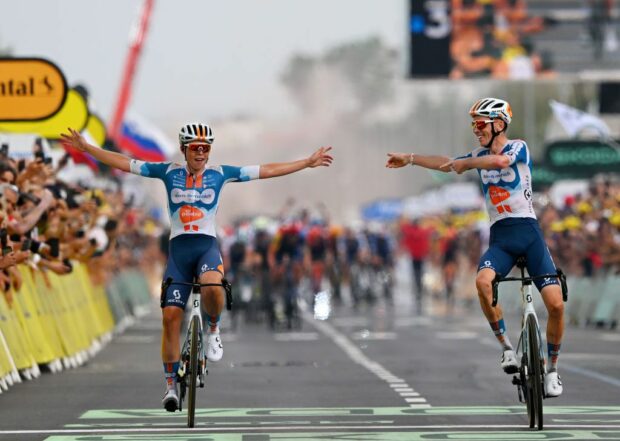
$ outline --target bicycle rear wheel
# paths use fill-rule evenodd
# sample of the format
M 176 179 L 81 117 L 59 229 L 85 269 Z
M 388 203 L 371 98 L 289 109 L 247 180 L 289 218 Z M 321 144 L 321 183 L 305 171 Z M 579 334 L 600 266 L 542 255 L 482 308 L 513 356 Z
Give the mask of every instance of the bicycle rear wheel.
M 540 345 L 538 329 L 534 316 L 527 316 L 528 347 L 527 356 L 528 365 L 527 382 L 530 405 L 528 408 L 530 428 L 537 426 L 538 430 L 543 430 L 543 390 L 542 361 L 540 355 Z
M 188 410 L 188 427 L 193 428 L 195 419 L 195 411 L 196 393 L 198 377 L 199 355 L 198 350 L 199 342 L 200 326 L 199 317 L 193 315 L 190 325 L 190 359 L 188 372 L 186 372 L 186 379 L 189 375 L 189 388 L 187 408 Z

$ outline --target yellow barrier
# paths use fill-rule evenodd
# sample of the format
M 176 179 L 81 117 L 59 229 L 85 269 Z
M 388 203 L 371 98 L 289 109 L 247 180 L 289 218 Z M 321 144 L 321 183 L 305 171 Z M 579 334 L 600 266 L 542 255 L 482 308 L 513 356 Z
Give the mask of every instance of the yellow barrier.
M 92 348 L 95 352 L 102 342 L 107 341 L 115 326 L 115 315 L 110 306 L 110 301 L 128 305 L 128 312 L 116 319 L 121 319 L 145 302 L 143 288 L 140 284 L 141 279 L 124 285 L 123 289 L 111 289 L 107 292 L 105 286 L 93 284 L 85 264 L 75 263 L 71 274 L 59 276 L 52 272 L 35 270 L 26 265 L 17 266 L 23 282 L 19 291 L 11 290 L 6 293 L 0 293 L 0 381 L 8 375 L 13 375 L 17 369 L 28 379 L 30 372 L 40 364 L 48 364 L 52 369 L 60 360 L 73 367 L 75 361 L 84 360 Z
M 12 371 L 12 361 L 18 370 L 27 369 L 35 364 L 46 364 L 88 350 L 97 339 L 112 332 L 115 324 L 103 286 L 93 286 L 84 264 L 76 263 L 72 274 L 59 276 L 51 272 L 34 271 L 24 264 L 18 267 L 24 283 L 19 291 L 11 291 L 0 296 L 0 374 L 0 378 Z

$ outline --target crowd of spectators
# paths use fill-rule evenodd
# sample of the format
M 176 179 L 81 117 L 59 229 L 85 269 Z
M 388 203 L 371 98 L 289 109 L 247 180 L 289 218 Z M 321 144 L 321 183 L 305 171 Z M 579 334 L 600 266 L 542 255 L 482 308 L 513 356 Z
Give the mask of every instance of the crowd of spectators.
M 277 304 L 282 304 L 285 309 L 290 288 L 296 296 L 305 290 L 312 295 L 328 289 L 335 304 L 348 303 L 354 308 L 381 300 L 391 305 L 393 289 L 411 289 L 412 313 L 427 314 L 430 302 L 440 306 L 433 313 L 452 313 L 457 306 L 476 306 L 475 278 L 480 257 L 488 245 L 489 221 L 484 208 L 478 210 L 445 212 L 412 219 L 402 218 L 395 222 L 361 222 L 351 225 L 341 225 L 330 222 L 328 214 L 315 210 L 315 216 L 309 216 L 307 210 L 300 210 L 298 215 L 248 218 L 222 228 L 218 234 L 226 264 L 228 278 L 234 281 L 238 310 L 252 311 L 250 320 L 265 318 L 272 328 L 277 321 Z M 535 200 L 535 208 L 555 263 L 571 277 L 603 277 L 620 273 L 620 180 L 614 176 L 592 178 L 587 193 L 568 195 L 559 207 L 547 193 L 537 193 Z M 285 283 L 288 270 L 293 284 L 292 288 Z M 408 261 L 406 267 L 397 268 L 399 262 Z
M 549 53 L 536 51 L 529 36 L 542 30 L 553 21 L 549 18 L 529 16 L 525 0 L 452 0 L 452 11 L 453 31 L 450 50 L 453 61 L 453 68 L 449 76 L 454 79 L 482 77 L 489 77 L 501 79 L 517 79 L 546 78 L 555 76 L 552 66 L 552 61 Z
M 535 205 L 539 221 L 555 263 L 571 277 L 603 277 L 620 274 L 620 180 L 617 175 L 595 177 L 588 183 L 588 192 L 568 195 L 559 206 L 553 203 L 551 197 L 546 193 L 538 194 Z M 462 213 L 445 213 L 412 220 L 402 219 L 399 228 L 400 250 L 410 258 L 412 263 L 413 296 L 421 309 L 421 299 L 426 294 L 434 294 L 444 300 L 449 310 L 454 306 L 455 295 L 470 302 L 476 301 L 474 279 L 481 254 L 487 247 L 489 226 L 486 214 L 482 210 Z M 456 278 L 459 292 L 454 292 Z
M 61 275 L 71 273 L 76 262 L 83 262 L 87 264 L 94 283 L 104 283 L 121 269 L 152 261 L 143 253 L 157 253 L 157 227 L 153 220 L 126 201 L 119 180 L 114 190 L 107 191 L 90 187 L 87 183 L 68 183 L 58 178 L 58 173 L 70 163 L 70 155 L 65 155 L 55 163 L 50 156 L 46 156 L 41 139 L 37 139 L 33 146 L 32 159 L 16 159 L 11 157 L 9 144 L 4 144 L 0 152 L 0 238 L 2 249 L 0 260 L 0 287 L 10 304 L 12 297 L 12 289 L 19 291 L 23 279 L 16 265 L 25 263 L 34 270 L 42 271 L 45 278 L 48 271 Z
M 567 196 L 562 207 L 556 207 L 551 204 L 544 206 L 539 217 L 549 247 L 555 259 L 570 275 L 592 277 L 603 276 L 609 274 L 620 274 L 620 183 L 616 177 L 605 177 L 601 176 L 591 180 L 588 193 Z

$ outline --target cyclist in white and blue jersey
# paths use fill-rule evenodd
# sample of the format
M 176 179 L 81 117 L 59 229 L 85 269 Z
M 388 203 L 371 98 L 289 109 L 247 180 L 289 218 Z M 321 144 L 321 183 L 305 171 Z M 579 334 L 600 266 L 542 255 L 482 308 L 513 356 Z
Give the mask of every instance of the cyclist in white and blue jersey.
M 556 273 L 556 269 L 540 228 L 532 204 L 532 162 L 526 141 L 508 139 L 506 131 L 512 119 L 512 109 L 506 101 L 495 98 L 485 98 L 477 101 L 471 108 L 472 128 L 480 146 L 466 155 L 454 158 L 406 153 L 389 153 L 386 168 L 398 168 L 409 164 L 446 172 L 454 171 L 459 174 L 471 169 L 476 169 L 479 175 L 491 224 L 491 230 L 489 247 L 480 260 L 476 282 L 481 307 L 502 349 L 501 367 L 507 374 L 517 373 L 518 364 L 513 347 L 507 335 L 501 307 L 492 307 L 492 282 L 496 275 L 505 276 L 510 272 L 519 256 L 526 256 L 528 274 L 532 276 Z M 549 364 L 545 378 L 546 396 L 555 397 L 561 395 L 563 388 L 557 369 L 558 358 L 564 329 L 564 307 L 560 285 L 556 277 L 535 280 L 548 312 L 547 335 Z
M 297 161 L 238 167 L 229 165 L 207 166 L 214 139 L 212 130 L 207 124 L 191 123 L 182 127 L 179 134 L 180 149 L 185 159 L 185 164 L 170 162 L 152 163 L 138 160 L 90 145 L 78 132 L 72 129 L 61 137 L 63 144 L 77 148 L 111 167 L 146 177 L 159 179 L 164 182 L 168 196 L 168 208 L 171 224 L 169 255 L 164 278 L 170 277 L 177 282 L 192 282 L 196 275 L 201 284 L 221 284 L 224 272 L 222 259 L 216 238 L 215 218 L 223 186 L 230 182 L 239 182 L 276 177 L 319 166 L 329 166 L 333 159 L 329 152 L 332 147 L 321 147 L 308 157 Z M 180 334 L 185 306 L 192 287 L 172 284 L 162 295 L 161 303 L 163 320 L 162 355 L 166 381 L 166 389 L 162 403 L 167 411 L 175 412 L 178 407 L 176 376 L 179 367 L 180 349 Z M 224 353 L 219 328 L 220 315 L 223 309 L 225 300 L 223 290 L 216 286 L 202 287 L 202 303 L 209 322 L 207 356 L 210 361 L 219 361 Z

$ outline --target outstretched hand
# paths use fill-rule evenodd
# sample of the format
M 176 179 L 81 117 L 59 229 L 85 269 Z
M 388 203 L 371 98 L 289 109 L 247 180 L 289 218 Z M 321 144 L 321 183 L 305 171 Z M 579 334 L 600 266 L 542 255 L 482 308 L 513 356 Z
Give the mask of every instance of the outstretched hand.
M 327 147 L 321 147 L 311 155 L 308 159 L 308 167 L 313 168 L 319 166 L 330 166 L 334 158 L 330 155 L 326 153 L 332 149 L 331 145 Z
M 461 174 L 469 169 L 466 161 L 461 159 L 462 160 L 451 160 L 445 163 L 440 166 L 440 170 L 447 172 L 453 171 L 457 173 L 457 174 Z
M 88 144 L 84 137 L 77 131 L 71 128 L 68 128 L 69 134 L 64 134 L 66 133 L 61 134 L 60 142 L 67 147 L 73 147 L 81 151 L 85 151 L 88 145 Z
M 388 158 L 387 162 L 385 166 L 388 168 L 399 168 L 410 164 L 410 159 L 411 155 L 407 153 L 388 153 Z

